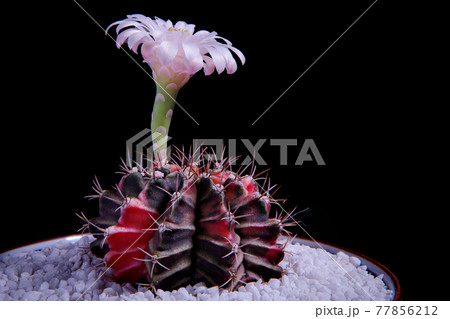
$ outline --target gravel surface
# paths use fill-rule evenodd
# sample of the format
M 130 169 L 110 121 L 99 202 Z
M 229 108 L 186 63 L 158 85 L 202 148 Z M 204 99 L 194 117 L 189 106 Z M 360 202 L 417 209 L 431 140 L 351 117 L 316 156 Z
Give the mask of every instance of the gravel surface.
M 114 282 L 109 271 L 100 260 L 89 253 L 87 248 L 92 238 L 86 235 L 78 241 L 71 243 L 65 240 L 58 241 L 56 245 L 36 251 L 27 251 L 0 255 L 0 300 L 109 300 L 113 301 L 126 300 L 253 300 L 313 300 L 317 301 L 338 300 L 392 300 L 393 292 L 386 287 L 381 276 L 375 277 L 369 274 L 358 258 L 351 257 L 342 252 L 333 255 L 319 249 L 297 244 L 287 245 L 287 255 L 280 265 L 289 273 L 280 279 L 273 279 L 265 283 L 260 282 L 250 283 L 233 292 L 216 287 L 208 288 L 202 283 L 182 288 L 172 292 L 159 290 L 154 294 L 144 286 L 134 287 L 130 284 L 120 285 Z

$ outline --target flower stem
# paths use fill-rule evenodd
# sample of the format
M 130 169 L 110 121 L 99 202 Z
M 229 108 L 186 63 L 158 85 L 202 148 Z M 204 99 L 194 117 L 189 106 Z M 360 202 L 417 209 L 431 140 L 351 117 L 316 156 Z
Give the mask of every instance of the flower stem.
M 152 137 L 154 157 L 156 161 L 159 161 L 161 165 L 165 165 L 167 162 L 167 149 L 168 133 L 178 90 L 175 86 L 168 86 L 161 83 L 156 83 L 157 85 L 156 97 L 153 109 L 151 124 Z

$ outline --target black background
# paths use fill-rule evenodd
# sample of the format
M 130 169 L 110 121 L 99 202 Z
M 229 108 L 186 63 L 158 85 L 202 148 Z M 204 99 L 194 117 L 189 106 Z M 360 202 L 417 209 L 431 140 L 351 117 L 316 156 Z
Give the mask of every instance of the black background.
M 196 125 L 180 108 L 176 109 L 170 132 L 173 146 L 189 145 L 196 138 L 236 139 L 243 156 L 249 155 L 239 139 L 248 139 L 254 144 L 260 139 L 267 139 L 259 154 L 269 163 L 259 171 L 271 167 L 271 182 L 282 186 L 276 196 L 287 199 L 286 208 L 310 209 L 299 217 L 304 228 L 313 238 L 342 246 L 362 253 L 386 265 L 400 280 L 404 300 L 448 300 L 448 295 L 439 290 L 446 282 L 444 217 L 449 211 L 436 205 L 444 197 L 444 161 L 440 153 L 445 144 L 435 142 L 443 135 L 442 116 L 434 107 L 442 104 L 425 88 L 435 77 L 422 72 L 432 68 L 433 59 L 426 58 L 421 54 L 429 38 L 421 23 L 422 15 L 411 13 L 407 7 L 394 8 L 385 1 L 379 1 L 330 48 L 331 44 L 371 5 L 372 1 L 282 1 L 253 5 L 236 2 L 177 2 L 155 3 L 151 1 L 80 1 L 82 8 L 72 1 L 45 7 L 32 8 L 28 6 L 7 13 L 11 21 L 5 31 L 5 75 L 7 79 L 4 120 L 4 177 L 9 190 L 5 190 L 0 250 L 54 237 L 75 233 L 82 223 L 74 214 L 81 211 L 92 217 L 96 214 L 96 203 L 83 198 L 92 193 L 92 181 L 95 175 L 106 189 L 118 182 L 117 168 L 125 154 L 125 141 L 149 125 L 155 90 L 155 86 L 150 77 L 106 36 L 102 28 L 133 13 L 196 24 L 196 30 L 216 31 L 246 55 L 247 62 L 232 75 L 215 73 L 207 78 L 199 71 L 180 92 L 178 101 L 200 125 Z M 325 161 L 325 167 L 311 162 L 294 165 L 304 139 L 313 139 Z M 280 165 L 279 149 L 268 142 L 275 138 L 296 139 L 299 145 L 289 147 L 288 165 Z M 279 101 L 253 125 L 256 119 L 328 48 L 329 49 Z M 128 50 L 138 63 L 148 70 L 139 57 Z M 439 86 L 433 86 L 431 91 L 440 92 Z

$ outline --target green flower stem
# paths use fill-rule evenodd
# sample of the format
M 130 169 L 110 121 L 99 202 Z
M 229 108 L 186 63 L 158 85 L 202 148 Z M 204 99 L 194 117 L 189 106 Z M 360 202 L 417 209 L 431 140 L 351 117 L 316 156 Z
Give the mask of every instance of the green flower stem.
M 156 83 L 157 85 L 156 97 L 153 109 L 151 125 L 154 158 L 164 166 L 167 162 L 167 147 L 168 133 L 172 117 L 174 107 L 178 90 L 175 86 L 167 86 L 166 83 Z

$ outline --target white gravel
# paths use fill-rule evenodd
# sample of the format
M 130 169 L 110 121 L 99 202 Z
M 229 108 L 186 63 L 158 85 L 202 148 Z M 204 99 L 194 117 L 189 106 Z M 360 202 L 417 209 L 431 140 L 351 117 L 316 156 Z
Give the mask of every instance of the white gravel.
M 255 300 L 313 300 L 317 301 L 340 300 L 392 300 L 393 292 L 387 289 L 380 276 L 374 278 L 361 263 L 359 259 L 340 252 L 336 255 L 331 255 L 322 250 L 298 244 L 288 245 L 286 257 L 280 265 L 289 273 L 280 279 L 271 279 L 268 283 L 254 282 L 241 287 L 232 293 L 217 287 L 208 288 L 202 283 L 170 292 L 158 290 L 155 295 L 144 286 L 136 288 L 129 284 L 119 285 L 112 280 L 110 271 L 106 271 L 103 262 L 86 251 L 92 237 L 86 236 L 77 242 L 71 243 L 63 239 L 53 247 L 40 250 L 0 255 L 0 300 L 108 300 L 112 301 L 127 300 Z

